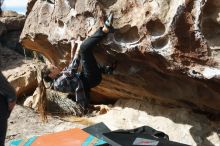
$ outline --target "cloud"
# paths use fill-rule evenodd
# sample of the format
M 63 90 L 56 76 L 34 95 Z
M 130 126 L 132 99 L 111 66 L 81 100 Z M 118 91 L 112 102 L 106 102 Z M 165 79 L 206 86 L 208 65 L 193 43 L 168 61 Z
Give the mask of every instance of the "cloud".
M 19 14 L 25 15 L 25 12 L 23 11 L 19 12 L 21 11 L 17 11 L 18 15 Z
M 21 14 L 25 14 L 26 10 L 26 8 L 22 7 L 3 7 L 4 12 L 5 10 L 9 10 L 16 11 L 16 12 Z
M 26 8 L 28 0 L 4 0 L 3 7 L 22 7 Z
M 17 12 L 21 14 L 24 14 L 26 11 L 27 4 L 28 0 L 4 0 L 3 7 L 2 6 L 3 10 L 12 10 Z

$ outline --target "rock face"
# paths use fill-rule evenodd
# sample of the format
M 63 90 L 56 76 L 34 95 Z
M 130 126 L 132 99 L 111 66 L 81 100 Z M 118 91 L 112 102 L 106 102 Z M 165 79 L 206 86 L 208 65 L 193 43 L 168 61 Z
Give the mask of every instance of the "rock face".
M 0 47 L 0 69 L 8 80 L 16 90 L 16 91 L 18 97 L 25 96 L 29 95 L 30 94 L 34 91 L 37 86 L 37 72 L 36 67 L 37 69 L 38 64 L 34 63 L 34 61 L 28 60 L 23 55 L 24 51 L 22 47 L 19 43 L 19 38 L 24 25 L 25 19 L 26 19 L 24 15 L 17 14 L 16 12 L 10 11 L 4 11 L 1 17 L 0 18 L 0 40 L 1 38 Z
M 11 84 L 15 89 L 18 97 L 25 96 L 26 96 L 32 93 L 36 89 L 37 85 L 37 69 L 36 69 L 39 65 L 33 61 L 31 60 L 26 60 L 25 57 L 17 53 L 16 52 L 5 47 L 2 47 L 0 43 L 0 69 L 4 75 Z
M 171 108 L 149 103 L 150 102 L 142 102 L 135 100 L 119 100 L 109 111 L 107 114 L 92 117 L 89 119 L 93 122 L 104 122 L 111 130 L 126 129 L 132 129 L 143 126 L 149 126 L 160 131 L 164 132 L 168 135 L 170 140 L 186 144 L 193 146 L 219 146 L 220 140 L 218 133 L 219 122 L 212 122 L 203 115 L 198 114 L 194 113 L 189 109 L 181 108 Z
M 23 28 L 26 17 L 23 15 L 17 13 L 13 11 L 3 11 L 3 13 L 1 17 L 0 18 L 0 33 L 3 44 L 3 45 L 16 51 L 23 54 L 24 51 L 22 47 L 19 43 L 19 39 L 21 32 Z
M 27 48 L 38 51 L 48 58 L 54 65 L 63 67 L 68 64 L 70 56 L 70 40 L 76 38 L 79 34 L 83 39 L 92 34 L 99 26 L 99 18 L 108 15 L 111 11 L 114 15 L 114 26 L 116 30 L 114 34 L 108 35 L 96 49 L 96 56 L 99 62 L 105 63 L 114 60 L 118 60 L 119 64 L 114 76 L 104 76 L 101 85 L 94 89 L 95 93 L 105 99 L 131 98 L 140 99 L 150 98 L 159 102 L 171 105 L 184 106 L 214 113 L 220 113 L 220 90 L 219 77 L 220 73 L 219 62 L 219 49 L 220 45 L 218 41 L 220 28 L 219 19 L 220 4 L 218 0 L 162 0 L 110 0 L 56 0 L 46 1 L 40 0 L 34 1 L 29 8 L 31 10 L 27 17 L 21 37 L 21 43 Z

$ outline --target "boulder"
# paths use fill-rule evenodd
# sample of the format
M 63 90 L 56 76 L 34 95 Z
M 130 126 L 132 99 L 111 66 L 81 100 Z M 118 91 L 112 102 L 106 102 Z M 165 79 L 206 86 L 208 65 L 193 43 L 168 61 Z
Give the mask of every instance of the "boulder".
M 33 92 L 36 88 L 38 84 L 36 78 L 36 71 L 35 66 L 32 61 L 29 61 L 29 62 L 20 66 L 18 66 L 13 69 L 7 70 L 8 71 L 3 71 L 3 73 L 8 80 L 15 89 L 17 94 L 17 97 L 27 96 L 33 93 Z
M 12 11 L 3 11 L 1 18 L 0 16 L 0 21 L 5 24 L 7 31 L 13 31 L 17 30 L 21 31 L 24 25 L 25 19 L 26 19 L 24 15 L 20 14 L 16 13 L 18 12 Z
M 46 112 L 51 114 L 60 115 L 69 115 L 82 116 L 84 113 L 84 111 L 82 107 L 72 100 L 69 96 L 69 94 L 65 93 L 58 92 L 50 89 L 47 89 L 46 92 L 46 96 L 45 107 L 46 107 L 45 111 L 41 111 L 44 112 Z M 26 107 L 32 108 L 33 109 L 41 113 L 40 92 L 39 86 L 35 91 L 34 94 L 26 99 L 23 105 Z
M 37 68 L 39 65 L 39 63 L 34 62 L 34 61 L 27 58 L 27 59 L 14 51 L 7 48 L 3 47 L 0 46 L 0 53 L 1 51 L 0 58 L 0 69 L 4 72 L 2 72 L 7 79 L 15 89 L 18 97 L 27 96 L 30 94 L 32 94 L 34 90 L 35 90 L 38 84 L 37 79 Z
M 20 46 L 19 39 L 20 35 L 23 28 L 26 17 L 23 15 L 16 13 L 18 12 L 10 11 L 3 11 L 2 15 L 0 18 L 0 24 L 1 28 L 0 29 L 1 41 L 3 45 L 16 51 L 20 53 L 20 54 L 24 54 L 24 50 L 21 45 Z
M 148 101 L 128 100 L 119 99 L 113 107 L 109 108 L 109 110 L 107 114 L 95 116 L 90 118 L 89 117 L 90 121 L 98 123 L 103 121 L 111 130 L 126 129 L 132 129 L 143 126 L 149 126 L 157 130 L 162 131 L 168 135 L 170 140 L 193 146 L 218 146 L 220 142 L 218 128 L 220 123 L 211 121 L 203 115 L 192 112 L 190 109 L 172 107 L 162 106 Z
M 220 29 L 219 18 L 218 14 L 220 7 L 218 0 L 209 0 L 205 1 L 201 0 L 166 0 L 162 1 L 158 0 L 114 0 L 110 1 L 104 0 L 66 0 L 62 1 L 50 0 L 40 0 L 35 2 L 31 12 L 28 15 L 20 39 L 22 45 L 29 49 L 42 53 L 53 64 L 60 67 L 64 67 L 68 65 L 70 57 L 70 40 L 75 39 L 78 35 L 85 38 L 91 35 L 99 26 L 99 22 L 100 18 L 107 16 L 111 11 L 114 15 L 114 23 L 115 33 L 105 38 L 95 50 L 98 61 L 104 64 L 118 59 L 119 64 L 114 76 L 103 76 L 102 84 L 93 90 L 104 99 L 134 98 L 132 99 L 151 99 L 172 106 L 183 106 L 208 112 L 216 113 L 220 113 L 220 84 L 219 80 L 220 70 L 219 49 L 220 45 L 218 39 Z

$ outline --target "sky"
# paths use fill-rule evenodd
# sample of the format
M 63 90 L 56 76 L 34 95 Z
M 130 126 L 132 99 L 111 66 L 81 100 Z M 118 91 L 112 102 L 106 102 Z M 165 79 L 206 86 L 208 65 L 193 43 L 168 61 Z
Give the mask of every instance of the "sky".
M 2 6 L 3 10 L 12 10 L 17 12 L 21 14 L 25 14 L 26 12 L 26 8 L 28 0 L 4 0 L 3 7 Z

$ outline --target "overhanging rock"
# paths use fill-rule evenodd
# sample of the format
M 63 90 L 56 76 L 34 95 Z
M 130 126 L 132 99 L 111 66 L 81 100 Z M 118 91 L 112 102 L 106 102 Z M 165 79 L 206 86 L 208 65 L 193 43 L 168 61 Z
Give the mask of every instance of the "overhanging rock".
M 68 64 L 70 56 L 70 40 L 75 38 L 79 35 L 84 38 L 92 34 L 99 26 L 99 18 L 107 15 L 112 11 L 114 14 L 114 26 L 116 30 L 115 34 L 109 36 L 96 48 L 96 56 L 99 62 L 105 63 L 114 60 L 118 60 L 119 64 L 116 73 L 113 77 L 105 76 L 100 86 L 94 89 L 97 94 L 103 98 L 109 98 L 113 99 L 124 98 L 133 98 L 140 99 L 151 98 L 170 105 L 187 106 L 193 108 L 215 113 L 220 113 L 220 85 L 219 78 L 220 72 L 219 61 L 219 49 L 220 45 L 218 41 L 220 28 L 219 20 L 220 3 L 216 0 L 208 0 L 207 2 L 203 0 L 153 0 L 149 1 L 143 0 L 113 0 L 109 1 L 105 0 L 53 0 L 49 1 L 39 0 L 35 2 L 28 16 L 20 39 L 22 44 L 27 48 L 38 51 L 48 58 L 50 62 L 58 66 L 64 67 Z

